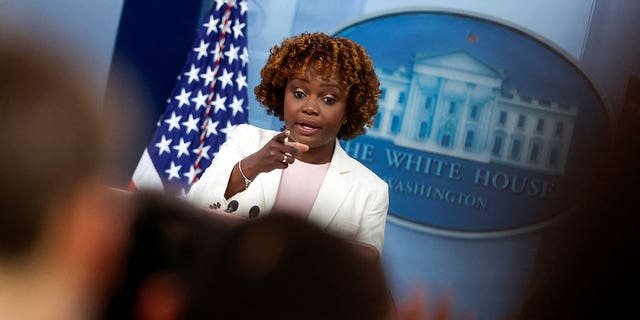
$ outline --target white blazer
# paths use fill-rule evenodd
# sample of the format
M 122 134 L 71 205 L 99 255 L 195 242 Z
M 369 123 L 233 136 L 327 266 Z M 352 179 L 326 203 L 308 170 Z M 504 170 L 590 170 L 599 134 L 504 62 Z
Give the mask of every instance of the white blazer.
M 356 160 L 348 156 L 336 139 L 333 157 L 310 213 L 309 220 L 329 232 L 348 239 L 371 245 L 380 253 L 384 242 L 384 232 L 389 200 L 387 184 L 374 173 Z M 261 129 L 251 125 L 241 124 L 228 137 L 209 167 L 202 176 L 192 187 L 188 195 L 188 200 L 199 206 L 212 209 L 225 210 L 231 201 L 237 201 L 238 207 L 234 214 L 249 217 L 249 212 L 258 210 L 260 215 L 269 213 L 274 204 L 280 180 L 282 169 L 276 169 L 270 172 L 259 174 L 245 191 L 240 192 L 226 200 L 224 196 L 231 172 L 237 162 L 258 150 L 276 135 L 276 131 Z

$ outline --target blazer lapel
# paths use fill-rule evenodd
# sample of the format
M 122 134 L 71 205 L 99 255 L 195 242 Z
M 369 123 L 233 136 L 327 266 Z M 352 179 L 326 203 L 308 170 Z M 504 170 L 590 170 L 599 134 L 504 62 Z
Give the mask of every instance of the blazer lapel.
M 334 149 L 334 154 L 332 160 L 310 213 L 309 220 L 316 224 L 322 228 L 326 228 L 338 211 L 339 208 L 350 193 L 353 186 L 349 177 L 351 170 L 349 166 L 349 157 L 336 140 L 336 146 Z
M 264 175 L 261 180 L 261 188 L 263 192 L 264 201 L 264 210 L 270 212 L 274 205 L 277 193 L 279 186 L 282 170 L 280 169 L 275 169 L 270 172 L 261 174 Z

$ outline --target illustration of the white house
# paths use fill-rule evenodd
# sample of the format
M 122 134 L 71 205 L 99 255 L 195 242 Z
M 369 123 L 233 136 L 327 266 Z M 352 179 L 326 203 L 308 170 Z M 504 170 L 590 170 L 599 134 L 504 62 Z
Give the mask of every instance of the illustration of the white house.
M 487 65 L 467 52 L 460 50 L 450 53 L 428 57 L 417 54 L 410 72 L 401 67 L 390 72 L 376 68 L 383 92 L 380 101 L 380 108 L 373 127 L 368 131 L 368 135 L 392 140 L 396 145 L 486 163 L 498 163 L 561 176 L 564 172 L 578 107 L 530 97 L 520 96 L 517 91 L 503 92 L 504 73 Z

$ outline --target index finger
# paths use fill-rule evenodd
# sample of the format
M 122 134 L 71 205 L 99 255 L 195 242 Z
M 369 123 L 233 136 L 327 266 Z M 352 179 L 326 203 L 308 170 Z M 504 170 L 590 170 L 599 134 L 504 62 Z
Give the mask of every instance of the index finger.
M 296 153 L 301 152 L 305 152 L 309 150 L 309 146 L 308 145 L 297 142 L 291 142 L 286 139 L 285 140 L 284 144 L 290 146 L 294 147 L 296 151 Z
M 285 139 L 289 136 L 290 132 L 288 129 L 277 134 L 273 139 L 278 142 L 283 143 L 285 142 Z

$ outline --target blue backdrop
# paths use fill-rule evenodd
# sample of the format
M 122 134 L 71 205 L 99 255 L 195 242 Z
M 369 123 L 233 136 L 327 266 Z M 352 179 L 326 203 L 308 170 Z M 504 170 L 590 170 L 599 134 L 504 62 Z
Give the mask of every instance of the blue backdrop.
M 460 2 L 460 8 L 435 8 L 415 7 L 420 1 L 312 1 L 249 1 L 249 87 L 253 88 L 271 47 L 290 35 L 308 31 L 320 31 L 352 38 L 365 46 L 371 55 L 385 91 L 381 104 L 389 125 L 372 129 L 368 135 L 343 144 L 349 153 L 386 179 L 391 189 L 390 214 L 382 258 L 396 298 L 400 302 L 415 287 L 427 288 L 430 293 L 444 289 L 452 294 L 457 315 L 474 314 L 478 320 L 504 318 L 513 312 L 522 298 L 534 267 L 541 232 L 569 210 L 575 182 L 586 176 L 592 163 L 579 160 L 606 147 L 611 131 L 607 108 L 589 80 L 575 64 L 572 56 L 580 56 L 580 45 L 572 42 L 563 43 L 565 50 L 516 23 L 460 9 L 477 9 L 472 2 Z M 147 1 L 127 0 L 124 5 L 115 54 L 116 60 L 125 57 L 139 69 L 159 114 L 163 109 L 203 11 L 212 1 L 197 2 L 186 5 L 152 4 Z M 577 35 L 587 30 L 583 12 L 589 12 L 590 1 L 552 9 L 544 2 L 527 6 L 553 17 L 563 16 L 567 21 L 538 22 L 541 31 L 548 25 L 569 24 Z M 260 127 L 278 129 L 281 122 L 265 113 L 250 95 L 249 122 Z M 486 10 L 495 9 L 532 27 L 519 8 L 506 8 L 493 1 Z M 532 146 L 540 140 L 540 158 L 532 162 Z M 408 119 L 427 119 L 424 132 L 419 129 L 422 123 L 407 123 Z M 478 138 L 467 146 L 469 127 Z M 419 111 L 416 106 L 424 107 L 428 100 L 433 111 Z M 472 117 L 474 105 L 478 106 L 478 119 Z M 495 153 L 497 136 L 503 146 Z M 535 131 L 541 118 L 544 125 L 540 131 Z M 552 151 L 553 143 L 563 147 Z M 392 80 L 395 73 L 402 81 Z

